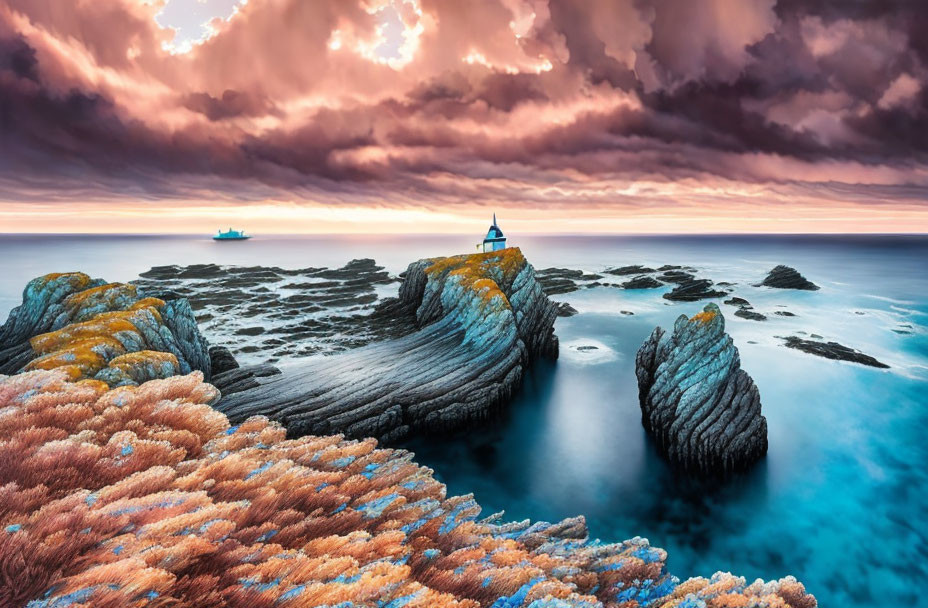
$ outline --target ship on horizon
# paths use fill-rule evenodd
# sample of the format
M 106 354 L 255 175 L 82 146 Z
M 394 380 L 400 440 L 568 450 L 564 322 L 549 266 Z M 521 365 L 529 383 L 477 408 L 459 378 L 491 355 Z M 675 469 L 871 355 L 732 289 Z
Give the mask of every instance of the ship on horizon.
M 230 227 L 227 232 L 223 232 L 220 228 L 217 233 L 213 238 L 215 240 L 246 240 L 252 237 L 244 233 L 244 230 L 234 230 Z

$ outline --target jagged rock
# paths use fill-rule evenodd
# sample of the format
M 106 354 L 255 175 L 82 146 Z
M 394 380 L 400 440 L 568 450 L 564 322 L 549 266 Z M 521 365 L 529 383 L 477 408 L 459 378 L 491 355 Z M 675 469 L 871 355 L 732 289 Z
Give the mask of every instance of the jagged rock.
M 797 315 L 789 311 L 776 311 L 773 313 L 779 316 L 789 317 L 793 317 L 797 316 Z
M 216 407 L 236 421 L 258 413 L 282 422 L 292 435 L 342 433 L 349 437 L 374 437 L 393 442 L 413 432 L 442 432 L 461 428 L 472 422 L 486 419 L 505 404 L 520 384 L 525 369 L 538 357 L 557 357 L 557 339 L 552 330 L 558 307 L 546 298 L 531 266 L 516 247 L 492 253 L 423 260 L 410 264 L 400 289 L 398 314 L 411 316 L 417 329 L 414 333 L 335 355 L 295 363 L 276 376 L 254 379 L 259 385 L 223 397 Z
M 597 274 L 587 273 L 581 270 L 558 268 L 548 268 L 537 271 L 536 276 L 536 280 L 541 286 L 546 295 L 558 295 L 573 292 L 580 288 L 576 281 L 596 281 L 603 278 L 602 276 Z
M 803 339 L 796 336 L 784 337 L 785 346 L 818 356 L 830 359 L 847 361 L 878 368 L 890 368 L 887 364 L 881 362 L 873 357 L 851 348 L 835 342 L 825 342 Z M 812 337 L 822 337 L 812 333 Z
M 668 293 L 663 294 L 663 298 L 674 301 L 696 301 L 702 299 L 725 297 L 726 292 L 716 290 L 712 289 L 712 282 L 707 279 L 693 279 L 682 283 Z
M 211 370 L 207 343 L 200 334 L 188 303 L 184 299 L 166 300 L 138 295 L 136 286 L 93 279 L 82 273 L 59 273 L 42 276 L 30 281 L 23 293 L 23 303 L 12 311 L 0 331 L 0 373 L 14 373 L 26 370 L 62 368 L 74 379 L 97 379 L 115 386 L 199 370 L 209 377 Z
M 564 302 L 559 302 L 561 303 L 557 303 L 557 315 L 560 317 L 570 317 L 578 314 L 578 311 L 568 303 Z
M 643 425 L 672 464 L 687 471 L 703 475 L 726 474 L 746 468 L 765 455 L 767 448 L 767 428 L 758 391 L 749 375 L 741 369 L 739 352 L 725 332 L 724 319 L 717 305 L 709 304 L 691 319 L 682 314 L 677 320 L 671 336 L 658 326 L 637 352 L 636 368 Z
M 622 276 L 635 274 L 636 275 L 651 273 L 655 272 L 655 269 L 639 265 L 629 265 L 605 270 L 603 273 L 616 276 Z
M 681 284 L 690 282 L 696 277 L 693 274 L 679 270 L 671 270 L 663 273 L 656 278 L 665 283 L 674 283 Z
M 749 307 L 743 307 L 735 311 L 734 315 L 738 317 L 750 320 L 761 321 L 766 321 L 767 317 L 763 314 L 759 313 L 755 311 Z
M 649 289 L 663 287 L 662 283 L 651 277 L 645 276 L 638 276 L 629 281 L 623 282 L 621 286 L 625 289 Z
M 750 320 L 761 321 L 767 320 L 766 316 L 753 310 L 753 308 L 747 300 L 739 297 L 733 297 L 723 302 L 726 304 L 738 307 L 738 310 L 733 315 Z
M 238 362 L 226 346 L 211 346 L 208 351 L 210 362 L 211 370 L 214 376 L 240 367 Z
M 778 265 L 769 272 L 767 276 L 760 285 L 770 287 L 783 289 L 816 290 L 821 288 L 808 280 L 796 270 L 790 267 L 783 265 Z

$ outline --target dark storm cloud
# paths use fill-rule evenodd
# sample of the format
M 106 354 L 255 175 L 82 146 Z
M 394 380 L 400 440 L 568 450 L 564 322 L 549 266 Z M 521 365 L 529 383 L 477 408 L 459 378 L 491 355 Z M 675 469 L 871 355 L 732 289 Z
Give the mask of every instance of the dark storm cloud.
M 928 18 L 915 2 L 811 2 L 760 0 L 484 0 L 463 13 L 456 2 L 398 0 L 390 22 L 407 28 L 403 36 L 392 33 L 387 50 L 365 42 L 375 30 L 376 16 L 350 3 L 333 1 L 298 9 L 298 2 L 250 2 L 227 22 L 214 23 L 215 35 L 188 54 L 172 55 L 160 47 L 172 38 L 142 6 L 121 0 L 106 7 L 68 6 L 57 12 L 28 3 L 0 0 L 0 196 L 6 200 L 30 199 L 44 176 L 45 190 L 76 187 L 112 196 L 184 196 L 212 187 L 233 198 L 266 197 L 275 193 L 309 191 L 340 195 L 375 191 L 384 199 L 473 197 L 516 181 L 543 189 L 556 182 L 570 198 L 570 184 L 606 183 L 611 179 L 717 179 L 759 183 L 845 183 L 849 187 L 921 188 L 928 149 Z M 854 167 L 875 168 L 868 178 Z

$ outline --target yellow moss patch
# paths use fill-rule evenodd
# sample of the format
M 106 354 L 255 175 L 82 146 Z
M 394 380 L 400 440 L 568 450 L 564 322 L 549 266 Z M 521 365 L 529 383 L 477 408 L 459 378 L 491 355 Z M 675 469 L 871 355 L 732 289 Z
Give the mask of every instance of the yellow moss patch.
M 463 283 L 479 293 L 487 304 L 499 295 L 501 304 L 510 307 L 508 299 L 500 289 L 494 277 L 502 277 L 510 281 L 526 265 L 525 259 L 518 248 L 509 248 L 498 251 L 433 259 L 431 265 L 426 268 L 426 273 L 430 276 L 437 276 L 445 274 L 463 277 Z
M 714 311 L 704 311 L 697 314 L 690 318 L 690 322 L 700 322 L 704 324 L 707 324 L 713 320 L 717 315 Z
M 124 352 L 122 345 L 113 338 L 97 336 L 67 344 L 65 347 L 31 361 L 26 367 L 27 371 L 40 369 L 47 370 L 62 368 L 73 378 L 74 369 L 80 370 L 80 376 L 88 377 L 93 375 L 107 365 L 107 358 L 101 353 L 112 352 Z
M 179 362 L 174 354 L 158 351 L 148 350 L 136 351 L 138 352 L 127 353 L 116 357 L 109 362 L 109 367 L 117 368 L 129 374 L 132 369 L 148 365 L 159 366 L 166 362 L 170 363 L 175 369 L 179 369 Z
M 38 354 L 42 355 L 66 348 L 73 343 L 93 338 L 111 338 L 118 332 L 125 331 L 138 332 L 137 328 L 130 320 L 130 314 L 121 311 L 116 313 L 105 313 L 97 316 L 89 321 L 72 324 L 58 330 L 33 337 L 30 341 L 33 351 Z
M 147 297 L 137 301 L 128 308 L 128 310 L 137 310 L 151 307 L 155 309 L 159 309 L 165 306 L 165 302 L 159 298 Z
M 120 283 L 109 283 L 100 286 L 84 290 L 69 296 L 64 300 L 64 305 L 68 308 L 79 308 L 89 300 L 100 298 L 101 299 L 111 299 L 123 295 L 136 296 L 136 287 L 132 285 Z

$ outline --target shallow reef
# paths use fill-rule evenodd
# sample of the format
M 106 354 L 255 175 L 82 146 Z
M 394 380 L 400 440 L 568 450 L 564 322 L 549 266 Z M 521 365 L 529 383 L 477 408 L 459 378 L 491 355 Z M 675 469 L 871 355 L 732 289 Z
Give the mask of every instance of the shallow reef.
M 659 449 L 674 465 L 687 471 L 707 476 L 724 475 L 748 467 L 767 453 L 767 423 L 762 413 L 759 393 L 752 379 L 740 366 L 740 354 L 725 330 L 724 318 L 718 306 L 712 303 L 691 318 L 681 314 L 670 335 L 658 326 L 639 349 L 635 360 L 643 425 L 654 439 Z
M 378 449 L 374 440 L 347 441 L 338 436 L 285 439 L 285 428 L 260 416 L 234 426 L 212 407 L 220 393 L 199 372 L 112 389 L 97 380 L 77 380 L 61 369 L 32 371 L 0 379 L 0 605 L 31 608 L 145 606 L 250 607 L 324 606 L 355 607 L 610 607 L 717 608 L 730 607 L 811 608 L 817 603 L 794 578 L 751 583 L 725 572 L 681 583 L 664 568 L 665 552 L 638 538 L 612 545 L 589 539 L 582 517 L 557 523 L 500 523 L 499 515 L 480 520 L 480 508 L 470 496 L 446 497 L 445 488 L 403 450 Z

